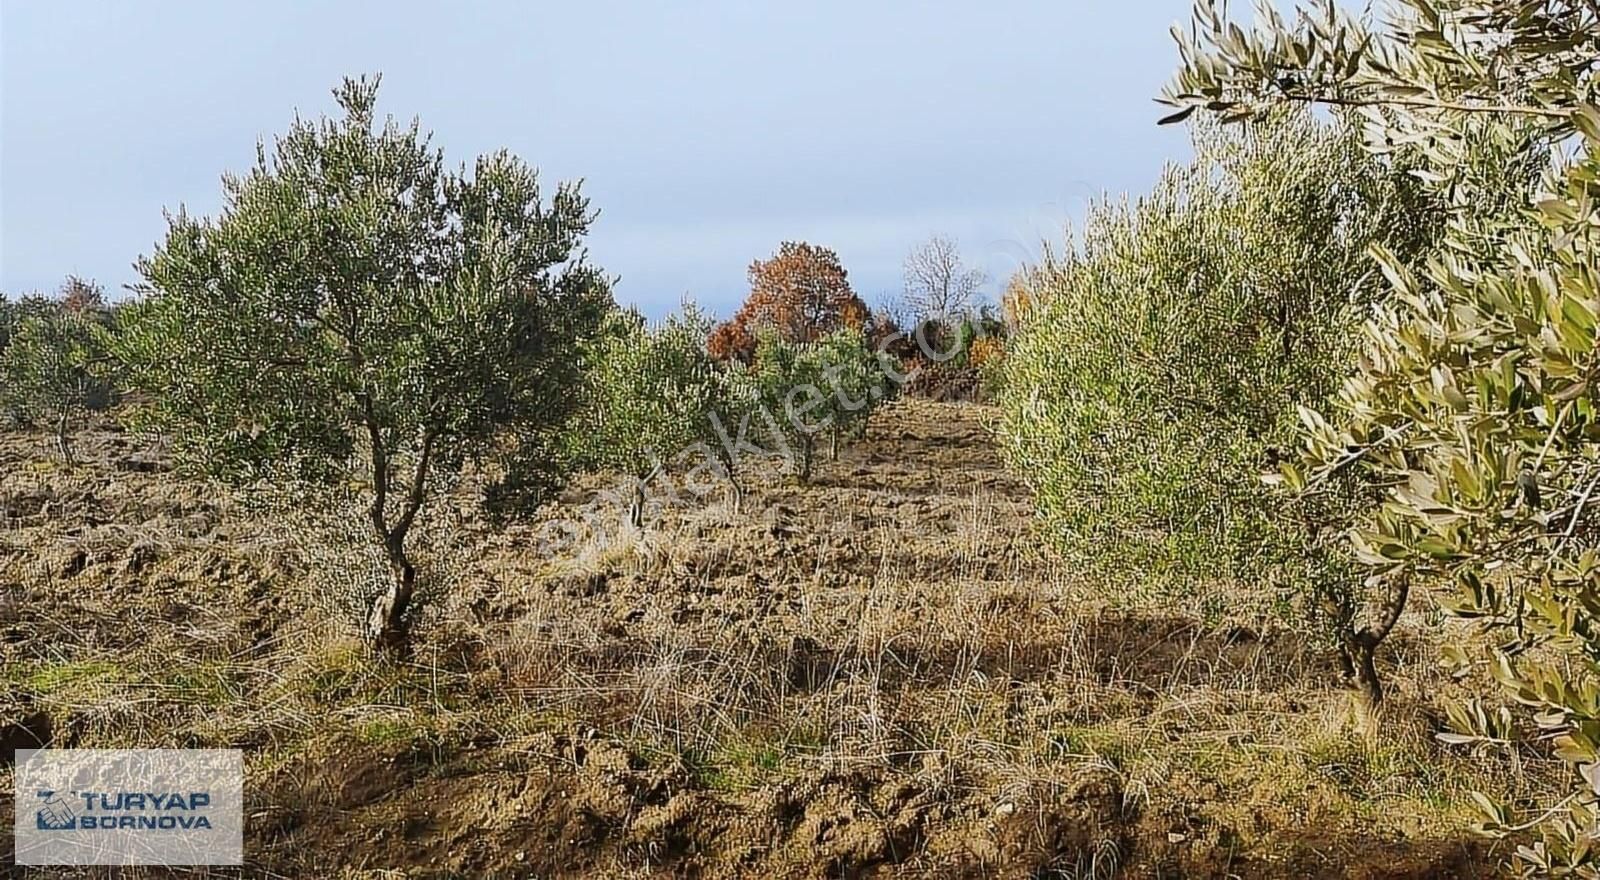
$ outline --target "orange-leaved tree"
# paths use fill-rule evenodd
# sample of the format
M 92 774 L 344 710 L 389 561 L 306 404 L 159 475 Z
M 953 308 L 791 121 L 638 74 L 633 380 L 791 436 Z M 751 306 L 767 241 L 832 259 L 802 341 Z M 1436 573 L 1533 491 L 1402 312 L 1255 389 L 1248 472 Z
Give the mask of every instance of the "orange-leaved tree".
M 785 341 L 800 343 L 815 341 L 841 329 L 867 329 L 872 313 L 849 285 L 847 274 L 835 251 L 803 242 L 784 242 L 772 259 L 754 261 L 749 268 L 750 294 L 733 318 L 715 329 L 708 340 L 708 350 L 717 359 L 736 358 L 747 363 L 754 357 L 759 329 L 771 328 Z
M 1013 275 L 1007 284 L 1001 298 L 1002 314 L 1007 330 L 1014 333 L 1021 329 L 1036 304 L 1033 286 L 1030 282 L 1028 270 L 1025 269 Z

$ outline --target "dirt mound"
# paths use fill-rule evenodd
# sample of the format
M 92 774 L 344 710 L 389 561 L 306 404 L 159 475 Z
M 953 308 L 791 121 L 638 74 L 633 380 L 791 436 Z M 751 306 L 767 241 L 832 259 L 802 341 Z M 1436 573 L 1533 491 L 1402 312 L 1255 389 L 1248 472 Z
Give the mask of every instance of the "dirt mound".
M 405 753 L 383 756 L 354 743 L 340 743 L 333 753 L 305 757 L 266 782 L 265 802 L 302 804 L 294 811 L 270 811 L 252 826 L 263 868 L 297 875 L 328 874 L 341 867 L 394 866 L 397 854 L 423 876 L 507 876 L 580 877 L 651 873 L 690 876 L 862 877 L 904 872 L 932 876 L 1037 877 L 1097 864 L 1112 867 L 1129 844 L 1117 831 L 1127 820 L 1114 776 L 1087 770 L 1074 784 L 999 803 L 975 793 L 955 798 L 935 765 L 906 776 L 878 768 L 818 769 L 776 785 L 736 795 L 702 790 L 682 765 L 654 766 L 590 732 L 536 737 L 513 750 L 497 749 L 434 766 Z

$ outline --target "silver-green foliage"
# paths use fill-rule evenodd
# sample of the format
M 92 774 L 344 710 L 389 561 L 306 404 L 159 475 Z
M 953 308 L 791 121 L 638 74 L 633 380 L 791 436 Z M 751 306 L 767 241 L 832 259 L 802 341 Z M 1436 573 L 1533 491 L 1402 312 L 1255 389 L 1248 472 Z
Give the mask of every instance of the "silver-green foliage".
M 388 645 L 401 642 L 415 573 L 406 553 L 406 535 L 439 478 L 500 441 L 546 442 L 571 412 L 580 363 L 578 348 L 611 304 L 607 281 L 584 261 L 581 245 L 592 215 L 577 187 L 562 185 L 546 203 L 534 169 L 505 152 L 479 158 L 471 170 L 449 171 L 416 122 L 406 126 L 376 118 L 377 81 L 347 81 L 335 93 L 343 115 L 317 121 L 298 119 L 245 174 L 224 176 L 224 209 L 213 219 L 178 213 L 154 254 L 139 264 L 150 294 L 116 347 L 131 382 L 151 393 L 145 417 L 172 439 L 176 453 L 193 466 L 235 478 L 285 472 L 324 479 L 349 474 L 368 487 L 370 525 L 396 573 L 396 588 L 375 601 L 371 635 Z
M 614 311 L 583 355 L 588 368 L 582 391 L 584 402 L 567 435 L 566 448 L 573 461 L 588 468 L 617 471 L 635 479 L 634 504 L 629 514 L 635 526 L 642 525 L 643 484 L 687 453 L 699 454 L 699 466 L 714 463 L 732 480 L 733 464 L 721 450 L 714 419 L 726 415 L 736 401 L 725 367 L 711 358 L 704 345 L 714 322 L 691 304 L 652 327 L 633 309 Z
M 860 330 L 846 329 L 819 340 L 827 387 L 832 391 L 833 423 L 831 427 L 832 457 L 838 458 L 838 442 L 841 438 L 858 439 L 864 435 L 872 413 L 881 405 L 894 397 L 897 390 L 895 378 L 900 375 L 900 365 L 887 353 L 874 350 Z
M 11 302 L 4 294 L 0 292 L 0 355 L 5 352 L 20 320 L 20 304 Z
M 1481 663 L 1523 713 L 1519 724 L 1505 706 L 1481 699 L 1452 707 L 1450 742 L 1481 749 L 1513 748 L 1530 731 L 1572 766 L 1570 792 L 1552 805 L 1510 805 L 1478 795 L 1484 833 L 1502 837 L 1537 828 L 1538 839 L 1515 850 L 1521 875 L 1600 877 L 1600 620 L 1600 332 L 1600 7 L 1588 0 L 1403 0 L 1386 26 L 1376 31 L 1326 5 L 1289 24 L 1267 10 L 1252 31 L 1225 23 L 1208 1 L 1198 8 L 1196 35 L 1183 38 L 1184 67 L 1167 94 L 1168 103 L 1244 116 L 1288 101 L 1360 106 L 1374 148 L 1413 143 L 1428 156 L 1427 177 L 1454 198 L 1446 245 L 1420 269 L 1379 253 L 1392 293 L 1387 307 L 1366 326 L 1360 366 L 1325 413 L 1305 412 L 1305 460 L 1284 467 L 1284 481 L 1308 495 L 1352 472 L 1386 491 L 1353 531 L 1355 551 L 1375 579 L 1444 581 L 1456 587 L 1445 610 L 1482 624 L 1494 638 L 1487 657 L 1454 648 L 1447 658 L 1464 672 Z M 1510 150 L 1522 154 L 1502 167 L 1527 167 L 1555 156 L 1539 196 L 1523 201 L 1520 214 L 1483 216 L 1457 185 Z
M 5 294 L 0 293 L 0 355 L 8 347 L 11 339 L 24 321 L 30 317 L 46 314 L 60 308 L 60 303 L 38 294 L 26 295 L 15 300 L 8 299 Z
M 30 420 L 48 424 L 55 430 L 59 451 L 69 465 L 74 462 L 70 436 L 74 421 L 90 411 L 106 408 L 111 403 L 112 389 L 105 365 L 104 331 L 89 316 L 52 304 L 29 309 L 8 332 L 7 345 L 0 354 L 0 404 Z
M 667 464 L 679 451 L 712 438 L 710 415 L 720 404 L 721 367 L 706 354 L 705 341 L 714 323 L 692 305 L 686 305 L 681 314 L 674 314 L 652 327 L 637 310 L 627 309 L 612 313 L 584 355 L 589 366 L 584 387 L 585 404 L 572 426 L 569 443 L 577 461 L 643 478 Z
M 1382 287 L 1364 252 L 1373 241 L 1388 241 L 1401 253 L 1415 254 L 1433 235 L 1416 183 L 1398 164 L 1365 154 L 1352 126 L 1292 111 L 1246 127 L 1205 124 L 1196 129 L 1194 162 L 1168 167 L 1150 194 L 1131 203 L 1102 201 L 1091 206 L 1080 236 L 1021 279 L 1032 306 L 1002 365 L 1000 439 L 1012 465 L 1033 486 L 1047 530 L 1079 564 L 1108 578 L 1194 593 L 1205 582 L 1247 579 L 1290 598 L 1310 582 L 1333 590 L 1305 606 L 1321 612 L 1324 599 L 1336 599 L 1335 620 L 1348 617 L 1351 587 L 1314 534 L 1268 495 L 1259 478 L 1293 439 L 1295 406 L 1326 400 L 1351 361 L 1353 332 Z
M 791 472 L 803 482 L 810 479 L 819 441 L 823 437 L 855 436 L 863 432 L 872 412 L 893 395 L 898 367 L 888 355 L 873 350 L 860 330 L 844 329 L 811 343 L 791 343 L 770 332 L 760 334 L 751 376 L 769 440 L 785 458 Z

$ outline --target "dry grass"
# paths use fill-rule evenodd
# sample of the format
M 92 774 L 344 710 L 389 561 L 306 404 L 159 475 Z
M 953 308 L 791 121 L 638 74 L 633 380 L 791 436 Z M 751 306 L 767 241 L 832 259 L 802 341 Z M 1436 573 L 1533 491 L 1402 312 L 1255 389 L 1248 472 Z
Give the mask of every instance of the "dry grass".
M 804 488 L 762 471 L 740 512 L 716 494 L 706 504 L 669 506 L 640 534 L 604 508 L 559 554 L 541 552 L 551 522 L 588 509 L 605 484 L 579 486 L 539 521 L 498 528 L 476 517 L 468 489 L 432 508 L 423 555 L 434 589 L 408 663 L 375 662 L 352 636 L 351 615 L 381 564 L 350 524 L 346 500 L 229 491 L 118 466 L 134 448 L 116 433 L 80 443 L 89 464 L 70 475 L 43 462 L 26 439 L 0 437 L 0 558 L 0 675 L 13 695 L 0 708 L 17 720 L 45 715 L 58 745 L 243 747 L 251 775 L 250 874 L 380 876 L 566 875 L 843 876 L 1427 876 L 1491 871 L 1495 855 L 1466 837 L 1466 791 L 1485 788 L 1531 804 L 1550 793 L 1552 767 L 1532 751 L 1461 753 L 1434 740 L 1444 702 L 1483 683 L 1455 681 L 1435 664 L 1443 625 L 1423 610 L 1407 616 L 1388 654 L 1391 700 L 1371 718 L 1330 678 L 1328 656 L 1244 585 L 1203 584 L 1175 597 L 1081 581 L 1041 546 L 1024 490 L 995 461 L 976 407 L 904 402 L 881 417 L 866 440 Z

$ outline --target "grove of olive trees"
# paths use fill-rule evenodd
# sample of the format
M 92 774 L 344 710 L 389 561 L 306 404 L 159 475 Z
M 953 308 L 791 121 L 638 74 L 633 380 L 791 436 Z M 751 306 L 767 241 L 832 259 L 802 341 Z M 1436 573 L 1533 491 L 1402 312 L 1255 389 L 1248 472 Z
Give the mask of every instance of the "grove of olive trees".
M 598 213 L 577 183 L 552 185 L 508 150 L 451 166 L 420 124 L 380 115 L 378 77 L 343 80 L 332 117 L 296 119 L 221 184 L 221 207 L 208 217 L 173 210 L 129 298 L 72 275 L 55 296 L 0 301 L 0 744 L 245 750 L 261 802 L 249 840 L 272 876 L 328 875 L 356 863 L 422 876 L 1453 876 L 1600 877 L 1600 81 L 1600 7 L 1590 0 L 1398 0 L 1377 16 L 1319 0 L 1291 16 L 1263 3 L 1252 27 L 1203 0 L 1175 33 L 1181 67 L 1158 99 L 1191 148 L 1143 194 L 1094 198 L 1073 228 L 1007 279 L 940 234 L 912 249 L 880 310 L 866 304 L 853 252 L 794 239 L 747 266 L 744 300 L 722 322 L 689 301 L 658 319 L 615 301 L 619 283 L 588 256 Z M 327 583 L 358 584 L 358 621 L 338 620 L 316 594 Z

